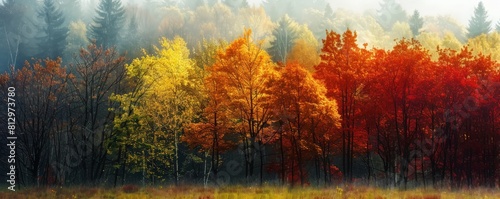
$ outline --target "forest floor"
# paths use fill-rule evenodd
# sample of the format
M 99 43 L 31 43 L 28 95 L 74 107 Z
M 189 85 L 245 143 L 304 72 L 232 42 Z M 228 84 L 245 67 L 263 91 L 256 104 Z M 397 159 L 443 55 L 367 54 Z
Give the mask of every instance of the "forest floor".
M 446 190 L 420 189 L 408 190 L 404 191 L 395 189 L 382 189 L 370 187 L 320 188 L 299 188 L 263 187 L 245 187 L 239 186 L 219 188 L 208 188 L 187 186 L 177 187 L 153 187 L 139 188 L 135 186 L 125 186 L 120 188 L 90 188 L 86 187 L 64 188 L 31 188 L 13 192 L 6 190 L 0 192 L 0 198 L 19 199 L 23 198 L 72 199 L 80 198 L 99 199 L 132 199 L 169 198 L 204 199 L 221 198 L 228 199 L 232 198 L 237 199 L 243 198 L 276 199 L 295 198 L 299 199 L 306 198 L 317 199 L 340 198 L 344 199 L 348 198 L 359 199 L 381 199 L 385 198 L 390 199 L 394 198 L 409 199 L 473 199 L 488 198 L 495 199 L 500 198 L 500 189 L 483 189 L 483 188 L 454 191 Z

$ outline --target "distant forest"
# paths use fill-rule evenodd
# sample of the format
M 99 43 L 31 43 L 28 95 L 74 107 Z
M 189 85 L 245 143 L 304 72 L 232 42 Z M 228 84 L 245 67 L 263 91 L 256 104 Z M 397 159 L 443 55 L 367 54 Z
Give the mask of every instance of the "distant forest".
M 0 131 L 14 130 L 17 137 L 15 153 L 16 179 L 19 186 L 119 186 L 128 184 L 147 185 L 199 185 L 222 186 L 236 184 L 302 186 L 333 186 L 341 183 L 385 187 L 433 187 L 437 188 L 498 187 L 500 180 L 500 24 L 488 20 L 488 10 L 481 2 L 470 8 L 474 13 L 466 27 L 449 16 L 421 16 L 418 10 L 406 11 L 394 0 L 380 0 L 379 7 L 361 14 L 337 8 L 326 0 L 266 0 L 257 6 L 250 5 L 246 0 L 151 0 L 122 2 L 117 0 L 4 0 L 0 5 Z M 0 135 L 0 165 L 7 165 L 9 153 L 7 133 Z M 9 167 L 1 166 L 0 174 L 6 180 Z M 8 122 L 15 115 L 15 125 Z

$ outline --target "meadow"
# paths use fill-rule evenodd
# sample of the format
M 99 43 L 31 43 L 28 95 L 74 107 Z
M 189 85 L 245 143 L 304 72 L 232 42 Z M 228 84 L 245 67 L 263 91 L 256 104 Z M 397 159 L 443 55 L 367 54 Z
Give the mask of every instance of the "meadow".
M 75 199 L 79 198 L 98 199 L 145 199 L 154 198 L 205 199 L 219 198 L 224 199 L 251 199 L 255 198 L 264 199 L 300 199 L 304 198 L 319 199 L 337 198 L 350 199 L 382 199 L 386 198 L 417 199 L 461 199 L 500 198 L 500 193 L 499 189 L 488 189 L 484 188 L 466 189 L 456 191 L 446 190 L 422 189 L 405 190 L 391 189 L 383 189 L 371 187 L 342 187 L 320 188 L 295 188 L 273 187 L 269 186 L 261 187 L 250 187 L 234 186 L 218 188 L 208 188 L 188 186 L 172 187 L 149 187 L 141 188 L 131 185 L 118 188 L 94 188 L 84 187 L 62 188 L 29 188 L 15 192 L 0 191 L 0 198 L 19 199 L 32 199 L 36 198 L 59 199 Z

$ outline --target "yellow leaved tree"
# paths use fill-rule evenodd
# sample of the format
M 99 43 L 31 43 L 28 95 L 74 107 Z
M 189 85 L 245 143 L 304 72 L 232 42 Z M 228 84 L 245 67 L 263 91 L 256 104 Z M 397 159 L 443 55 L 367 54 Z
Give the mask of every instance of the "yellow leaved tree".
M 160 42 L 161 47 L 154 47 L 155 53 L 150 55 L 146 54 L 140 58 L 133 60 L 131 64 L 126 66 L 128 80 L 132 84 L 130 92 L 122 95 L 114 95 L 113 99 L 121 103 L 120 110 L 116 110 L 117 114 L 114 121 L 114 126 L 117 132 L 123 135 L 121 140 L 122 148 L 117 154 L 125 153 L 123 164 L 134 172 L 142 172 L 144 183 L 148 179 L 152 185 L 159 180 L 164 180 L 170 175 L 177 185 L 179 179 L 178 146 L 184 126 L 194 118 L 198 107 L 196 98 L 197 92 L 194 85 L 196 81 L 194 77 L 194 63 L 189 57 L 189 51 L 184 40 L 180 36 L 170 40 L 162 38 Z M 171 174 L 165 168 L 170 168 Z

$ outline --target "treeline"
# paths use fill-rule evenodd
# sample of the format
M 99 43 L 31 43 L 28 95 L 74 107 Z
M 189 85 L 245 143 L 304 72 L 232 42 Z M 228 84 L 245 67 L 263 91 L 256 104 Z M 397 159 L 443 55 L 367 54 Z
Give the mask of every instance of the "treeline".
M 115 46 L 120 53 L 126 52 L 129 60 L 141 56 L 143 47 L 148 53 L 154 53 L 153 44 L 158 45 L 158 38 L 163 37 L 171 39 L 177 35 L 182 36 L 192 52 L 201 41 L 213 39 L 231 41 L 241 34 L 244 28 L 253 29 L 253 40 L 265 40 L 264 48 L 270 48 L 276 37 L 274 33 L 287 17 L 293 27 L 299 29 L 297 34 L 318 51 L 326 29 L 343 33 L 347 28 L 358 31 L 358 44 L 367 43 L 372 47 L 391 49 L 394 39 L 414 37 L 437 58 L 436 45 L 457 50 L 464 45 L 468 45 L 477 51 L 491 54 L 494 60 L 500 60 L 500 52 L 497 44 L 500 39 L 498 32 L 500 28 L 499 24 L 494 28 L 488 18 L 487 8 L 480 2 L 474 9 L 474 14 L 466 26 L 447 16 L 421 16 L 417 9 L 407 13 L 395 0 L 381 0 L 379 7 L 361 14 L 341 9 L 325 0 L 298 1 L 282 0 L 266 0 L 257 7 L 250 6 L 246 0 L 195 0 L 191 1 L 163 0 L 132 1 L 110 0 L 103 1 L 99 0 L 2 0 L 0 7 L 0 72 L 8 71 L 11 66 L 22 66 L 25 60 L 29 60 L 33 57 L 43 59 L 48 57 L 54 59 L 61 57 L 66 64 L 72 63 L 79 53 L 79 49 L 94 42 L 105 47 Z
M 7 96 L 7 87 L 16 87 L 16 130 L 18 141 L 16 166 L 20 183 L 25 186 L 60 185 L 121 185 L 131 183 L 147 185 L 170 184 L 265 184 L 330 186 L 339 183 L 364 183 L 372 185 L 409 187 L 422 186 L 448 187 L 499 186 L 499 128 L 500 72 L 494 50 L 477 47 L 493 45 L 498 33 L 483 34 L 468 40 L 468 45 L 464 45 L 450 34 L 446 34 L 443 40 L 411 33 L 405 38 L 394 41 L 388 46 L 365 43 L 357 31 L 341 29 L 333 22 L 318 33 L 295 21 L 293 14 L 276 16 L 277 23 L 273 25 L 263 8 L 233 7 L 223 3 L 195 6 L 196 12 L 160 12 L 166 14 L 179 13 L 183 22 L 198 23 L 200 28 L 221 22 L 210 30 L 220 32 L 204 39 L 205 30 L 194 36 L 183 23 L 166 22 L 162 27 L 171 32 L 153 35 L 160 39 L 157 45 L 149 45 L 140 53 L 140 46 L 134 39 L 145 39 L 139 34 L 127 36 L 128 47 L 119 39 L 118 18 L 125 22 L 125 11 L 118 1 L 102 0 L 90 28 L 89 41 L 86 33 L 80 34 L 85 48 L 75 47 L 79 53 L 67 59 L 64 53 L 77 51 L 58 48 L 53 37 L 48 36 L 44 53 L 58 52 L 41 59 L 28 59 L 22 66 L 14 59 L 11 70 L 0 76 L 1 96 Z M 227 21 L 236 18 L 226 16 L 220 22 L 217 8 L 247 16 L 256 14 L 253 25 L 229 26 Z M 130 30 L 149 31 L 140 27 L 139 17 L 130 18 Z M 321 19 L 341 19 L 342 14 L 331 13 L 327 6 Z M 83 23 L 72 23 L 69 28 L 85 30 Z M 367 23 L 374 18 L 366 17 L 367 27 L 380 26 L 381 22 Z M 23 5 L 18 1 L 6 1 L 2 6 Z M 186 19 L 187 15 L 195 16 L 207 10 L 205 17 Z M 263 18 L 271 24 L 269 29 L 261 28 Z M 45 10 L 56 7 L 47 0 L 44 5 Z M 7 112 L 3 110 L 1 124 L 6 123 Z M 22 37 L 18 36 L 15 44 L 21 49 Z M 189 9 L 178 4 L 167 9 Z M 9 51 L 9 57 L 17 57 L 17 51 Z M 116 23 L 106 24 L 110 15 Z M 62 26 L 45 30 L 63 30 Z M 394 21 L 392 28 L 403 22 Z M 367 30 L 360 25 L 360 33 Z

